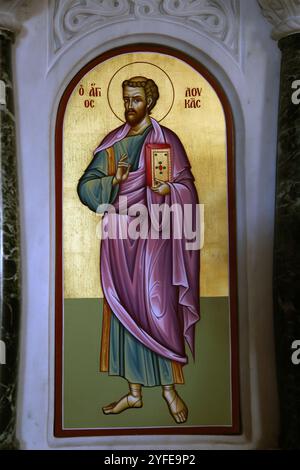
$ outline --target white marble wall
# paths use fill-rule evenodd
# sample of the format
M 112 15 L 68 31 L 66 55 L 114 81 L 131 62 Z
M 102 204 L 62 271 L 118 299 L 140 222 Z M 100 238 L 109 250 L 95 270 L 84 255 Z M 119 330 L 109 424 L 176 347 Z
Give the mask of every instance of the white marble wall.
M 280 54 L 276 44 L 270 37 L 270 27 L 262 15 L 256 0 L 219 0 L 219 15 L 222 27 L 218 32 L 202 15 L 197 15 L 198 23 L 190 19 L 197 13 L 188 10 L 190 2 L 183 0 L 179 4 L 186 4 L 186 9 L 178 13 L 172 0 L 162 0 L 164 9 L 160 13 L 157 8 L 158 0 L 118 0 L 120 11 L 105 10 L 106 20 L 72 27 L 73 0 L 58 1 L 61 13 L 54 18 L 53 11 L 54 1 L 33 0 L 26 2 L 21 12 L 23 27 L 15 48 L 16 109 L 19 126 L 18 140 L 21 195 L 23 258 L 23 317 L 19 398 L 18 437 L 23 449 L 106 447 L 135 446 L 154 448 L 265 448 L 275 446 L 278 432 L 278 420 L 273 337 L 272 306 L 272 255 L 278 93 L 279 87 Z M 224 437 L 191 436 L 187 437 L 123 437 L 116 440 L 109 438 L 67 439 L 54 439 L 52 434 L 53 408 L 54 243 L 54 127 L 59 100 L 68 82 L 90 59 L 116 46 L 138 42 L 165 44 L 183 51 L 202 62 L 221 82 L 232 104 L 236 128 L 239 280 L 240 348 L 243 435 Z M 210 2 L 198 1 L 198 10 Z M 135 9 L 128 11 L 128 3 L 134 4 Z M 112 2 L 103 2 L 105 9 Z

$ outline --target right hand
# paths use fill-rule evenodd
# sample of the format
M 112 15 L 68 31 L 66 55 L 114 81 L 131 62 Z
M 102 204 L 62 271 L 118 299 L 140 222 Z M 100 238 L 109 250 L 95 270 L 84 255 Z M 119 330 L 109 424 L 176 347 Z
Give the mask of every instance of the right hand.
M 128 163 L 128 158 L 127 154 L 123 154 L 120 159 L 118 163 L 117 170 L 113 180 L 113 184 L 118 184 L 126 180 L 128 177 L 131 165 L 131 164 Z

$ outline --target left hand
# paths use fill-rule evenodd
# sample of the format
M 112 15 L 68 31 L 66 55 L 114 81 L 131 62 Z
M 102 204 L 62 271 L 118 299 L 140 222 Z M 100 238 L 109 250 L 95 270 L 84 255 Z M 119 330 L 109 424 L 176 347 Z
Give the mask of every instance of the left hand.
M 156 193 L 163 196 L 170 194 L 170 187 L 167 183 L 156 178 L 156 181 L 158 184 L 159 185 L 154 188 L 152 187 L 151 189 Z

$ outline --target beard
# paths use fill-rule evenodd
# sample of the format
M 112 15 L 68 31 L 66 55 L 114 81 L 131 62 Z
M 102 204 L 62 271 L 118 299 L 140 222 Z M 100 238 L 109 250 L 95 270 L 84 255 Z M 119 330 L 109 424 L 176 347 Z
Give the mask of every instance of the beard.
M 146 114 L 145 110 L 139 111 L 129 110 L 125 112 L 125 118 L 127 123 L 132 127 L 136 126 L 137 125 L 145 118 Z

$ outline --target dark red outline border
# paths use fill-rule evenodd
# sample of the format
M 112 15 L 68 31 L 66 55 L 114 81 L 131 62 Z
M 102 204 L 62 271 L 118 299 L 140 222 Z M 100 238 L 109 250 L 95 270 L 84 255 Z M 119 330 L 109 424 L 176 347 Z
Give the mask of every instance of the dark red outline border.
M 125 435 L 190 435 L 194 434 L 203 435 L 232 435 L 241 433 L 240 410 L 238 345 L 237 284 L 236 222 L 236 185 L 234 135 L 234 122 L 231 107 L 227 97 L 219 82 L 204 66 L 180 51 L 164 46 L 143 44 L 139 45 L 132 45 L 116 48 L 99 56 L 91 61 L 79 71 L 66 88 L 59 105 L 57 116 L 55 134 L 55 156 L 56 226 L 55 291 L 55 404 L 54 437 L 71 437 L 94 436 Z M 216 92 L 223 106 L 226 120 L 227 134 L 228 198 L 230 285 L 231 339 L 232 394 L 232 425 L 227 427 L 188 427 L 161 428 L 102 429 L 64 430 L 62 426 L 62 370 L 63 348 L 63 281 L 62 274 L 63 270 L 62 261 L 62 189 L 63 137 L 63 120 L 68 101 L 74 89 L 83 76 L 98 64 L 117 55 L 136 52 L 151 52 L 169 55 L 186 62 L 201 74 L 212 86 Z

